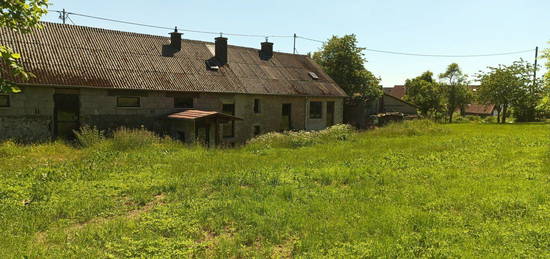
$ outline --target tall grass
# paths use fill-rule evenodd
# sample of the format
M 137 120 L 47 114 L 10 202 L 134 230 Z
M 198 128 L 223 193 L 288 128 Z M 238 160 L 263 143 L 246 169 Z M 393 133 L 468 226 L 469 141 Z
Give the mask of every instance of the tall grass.
M 296 148 L 308 146 L 321 143 L 343 141 L 347 140 L 355 131 L 350 125 L 336 125 L 324 130 L 318 131 L 290 131 L 281 133 L 275 132 L 265 134 L 248 141 L 246 148 L 256 150 L 274 148 Z
M 418 121 L 398 124 L 368 132 L 356 133 L 345 128 L 313 133 L 325 140 L 305 141 L 310 135 L 284 133 L 274 140 L 254 141 L 266 152 L 250 152 L 247 147 L 235 149 L 211 149 L 175 144 L 140 130 L 125 130 L 88 148 L 78 148 L 58 142 L 38 145 L 20 145 L 9 142 L 0 144 L 0 238 L 0 258 L 137 258 L 375 258 L 550 258 L 550 208 L 548 168 L 544 158 L 549 158 L 550 125 L 539 124 L 499 125 L 478 123 L 441 125 Z
M 448 129 L 443 126 L 430 120 L 410 120 L 408 121 L 391 123 L 384 127 L 375 130 L 370 134 L 373 136 L 384 136 L 393 137 L 412 136 L 431 135 L 435 135 L 448 133 Z
M 144 129 L 133 129 L 121 128 L 113 132 L 113 137 L 111 141 L 112 145 L 115 150 L 124 151 L 135 149 L 139 149 L 147 147 L 160 142 L 161 140 L 159 136 L 152 132 Z

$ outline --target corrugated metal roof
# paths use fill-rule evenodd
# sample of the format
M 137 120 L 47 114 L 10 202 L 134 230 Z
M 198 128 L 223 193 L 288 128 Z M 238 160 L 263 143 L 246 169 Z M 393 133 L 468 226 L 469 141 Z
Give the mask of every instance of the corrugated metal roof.
M 275 52 L 272 59 L 265 61 L 261 60 L 257 49 L 233 46 L 228 47 L 228 64 L 215 71 L 211 71 L 206 68 L 205 61 L 214 57 L 208 46 L 214 43 L 186 40 L 182 40 L 182 49 L 171 57 L 162 57 L 162 47 L 170 42 L 169 38 L 165 37 L 79 26 L 50 23 L 44 23 L 44 28 L 27 34 L 21 34 L 0 27 L 0 44 L 9 46 L 23 55 L 21 61 L 25 68 L 37 76 L 26 83 L 33 85 L 49 85 L 119 89 L 199 92 L 292 95 L 327 96 L 345 97 L 345 92 L 307 56 Z M 318 74 L 320 79 L 314 80 L 308 76 L 309 71 Z
M 237 117 L 213 111 L 191 110 L 187 110 L 185 111 L 176 113 L 168 115 L 168 118 L 173 119 L 180 119 L 191 120 L 202 119 L 212 117 L 217 117 L 224 120 L 241 120 L 243 119 Z

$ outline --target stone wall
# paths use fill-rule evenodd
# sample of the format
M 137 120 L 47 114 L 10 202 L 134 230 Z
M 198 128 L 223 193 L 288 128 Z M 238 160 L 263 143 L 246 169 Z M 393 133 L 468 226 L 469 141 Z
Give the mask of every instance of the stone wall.
M 194 133 L 190 125 L 167 120 L 166 115 L 183 110 L 174 108 L 174 93 L 158 92 L 138 92 L 118 91 L 99 89 L 76 89 L 72 90 L 37 87 L 25 87 L 20 94 L 12 95 L 10 108 L 0 108 L 0 136 L 6 138 L 22 138 L 47 140 L 52 138 L 54 103 L 54 93 L 71 93 L 80 95 L 80 125 L 92 125 L 104 130 L 110 130 L 122 127 L 134 128 L 143 127 L 161 133 L 168 134 L 176 138 L 178 129 L 186 131 L 185 137 L 188 142 L 194 138 Z M 343 117 L 343 98 L 310 98 L 295 96 L 276 96 L 232 94 L 187 94 L 194 98 L 194 109 L 221 111 L 224 103 L 235 103 L 235 116 L 244 120 L 235 122 L 235 136 L 231 138 L 219 138 L 223 143 L 229 145 L 242 143 L 254 136 L 254 127 L 259 125 L 262 133 L 281 130 L 282 114 L 282 104 L 288 103 L 292 105 L 292 129 L 320 130 L 326 127 L 326 101 L 335 101 L 335 124 L 342 123 Z M 125 108 L 117 107 L 117 96 L 133 96 L 140 96 L 141 107 L 131 108 Z M 323 117 L 319 119 L 309 119 L 309 101 L 323 101 Z M 254 113 L 254 104 L 256 98 L 260 101 L 260 113 Z

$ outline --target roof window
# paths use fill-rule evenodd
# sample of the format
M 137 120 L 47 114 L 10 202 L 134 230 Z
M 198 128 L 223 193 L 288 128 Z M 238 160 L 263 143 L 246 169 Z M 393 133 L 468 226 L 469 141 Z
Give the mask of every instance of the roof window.
M 319 78 L 317 74 L 313 72 L 308 72 L 309 76 L 314 80 L 318 80 Z

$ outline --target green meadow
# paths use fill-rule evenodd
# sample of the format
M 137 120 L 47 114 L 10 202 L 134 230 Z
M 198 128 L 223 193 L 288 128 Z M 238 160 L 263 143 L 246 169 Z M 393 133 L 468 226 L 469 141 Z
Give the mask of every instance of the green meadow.
M 550 124 L 515 124 L 503 125 L 476 123 L 441 125 L 423 121 L 413 121 L 367 132 L 356 133 L 342 126 L 317 133 L 272 134 L 260 137 L 243 147 L 234 149 L 207 149 L 197 146 L 186 146 L 167 139 L 159 139 L 145 132 L 127 131 L 106 139 L 89 138 L 84 147 L 60 142 L 32 145 L 19 145 L 9 141 L 0 145 L 0 258 L 120 258 L 133 257 L 156 258 L 208 257 L 221 258 L 271 257 L 276 258 L 299 257 L 307 258 L 394 257 L 479 258 L 550 257 Z

